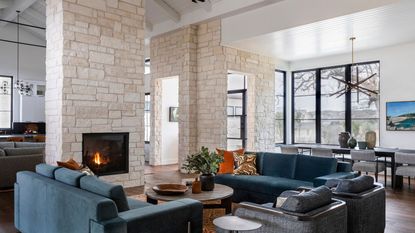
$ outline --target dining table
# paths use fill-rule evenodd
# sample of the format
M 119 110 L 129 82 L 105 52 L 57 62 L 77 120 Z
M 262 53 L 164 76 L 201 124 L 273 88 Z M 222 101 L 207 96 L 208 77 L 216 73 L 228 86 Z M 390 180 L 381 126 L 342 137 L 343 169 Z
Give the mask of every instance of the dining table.
M 402 188 L 403 184 L 403 176 L 396 176 L 396 167 L 400 165 L 400 164 L 395 163 L 395 153 L 397 152 L 414 153 L 415 155 L 415 150 L 408 150 L 396 148 L 374 147 L 373 151 L 374 150 L 376 157 L 380 158 L 384 158 L 385 165 L 388 163 L 387 158 L 390 158 L 391 172 L 392 173 L 391 186 L 395 189 Z M 334 154 L 342 155 L 344 161 L 344 154 L 350 154 L 354 150 L 362 150 L 358 148 L 353 149 L 351 148 L 343 148 L 337 145 L 313 144 L 292 144 L 296 147 L 303 153 L 310 151 L 314 148 L 318 148 L 331 149 Z

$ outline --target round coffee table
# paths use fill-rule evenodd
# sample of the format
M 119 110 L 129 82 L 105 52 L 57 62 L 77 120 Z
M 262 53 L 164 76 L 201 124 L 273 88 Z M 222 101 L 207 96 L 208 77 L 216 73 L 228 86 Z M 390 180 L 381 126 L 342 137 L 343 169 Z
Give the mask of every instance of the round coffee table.
M 224 216 L 214 219 L 213 224 L 221 229 L 236 233 L 240 231 L 247 231 L 256 230 L 263 226 L 262 225 L 262 224 L 257 222 L 241 218 L 237 216 Z
M 213 191 L 203 191 L 198 194 L 193 194 L 190 188 L 185 194 L 173 196 L 163 195 L 158 194 L 150 188 L 145 193 L 147 197 L 147 202 L 153 204 L 158 204 L 158 201 L 171 201 L 178 200 L 184 198 L 189 198 L 197 200 L 202 202 L 211 201 L 215 201 L 219 200 L 222 202 L 219 204 L 215 204 L 203 203 L 203 207 L 206 209 L 224 208 L 227 214 L 231 213 L 232 209 L 232 201 L 233 189 L 227 186 L 219 184 L 215 184 L 215 187 Z

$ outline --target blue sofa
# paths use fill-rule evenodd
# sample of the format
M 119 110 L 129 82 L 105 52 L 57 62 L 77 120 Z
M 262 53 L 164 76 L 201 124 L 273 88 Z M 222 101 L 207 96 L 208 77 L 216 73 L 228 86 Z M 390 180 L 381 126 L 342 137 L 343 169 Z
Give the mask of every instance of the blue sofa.
M 347 179 L 355 177 L 355 173 L 352 172 L 351 163 L 339 162 L 334 158 L 327 158 L 304 155 L 298 155 L 274 153 L 262 152 L 256 152 L 257 158 L 256 163 L 258 176 L 237 175 L 229 174 L 219 174 L 215 176 L 215 183 L 227 185 L 234 189 L 233 201 L 238 203 L 241 202 L 252 202 L 260 204 L 274 202 L 276 197 L 280 195 L 283 191 L 290 190 L 294 190 L 301 186 L 310 187 L 317 187 L 325 184 L 327 180 L 334 179 Z
M 153 205 L 132 199 L 127 198 L 121 185 L 115 185 L 104 182 L 93 176 L 87 176 L 82 173 L 64 168 L 60 168 L 44 164 L 36 165 L 36 173 L 28 171 L 18 172 L 15 187 L 15 228 L 24 233 L 125 233 L 129 232 L 150 233 L 164 232 L 179 233 L 188 232 L 188 228 L 193 233 L 201 233 L 203 225 L 202 208 L 202 203 L 191 199 L 184 199 L 159 205 Z

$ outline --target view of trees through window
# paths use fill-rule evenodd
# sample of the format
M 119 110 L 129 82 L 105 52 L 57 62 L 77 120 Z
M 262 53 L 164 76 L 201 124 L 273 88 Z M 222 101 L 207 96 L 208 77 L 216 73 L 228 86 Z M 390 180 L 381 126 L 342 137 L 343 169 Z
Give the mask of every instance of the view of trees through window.
M 349 132 L 358 140 L 364 140 L 366 132 L 371 131 L 375 131 L 379 136 L 379 95 L 364 90 L 367 89 L 379 93 L 379 62 L 372 62 L 353 65 L 348 65 L 326 68 L 321 68 L 304 71 L 293 72 L 293 122 L 294 126 L 293 133 L 293 143 L 309 143 L 338 144 L 338 134 L 345 131 Z M 344 81 L 350 81 L 353 83 L 358 83 L 363 88 L 359 90 L 354 89 L 345 91 L 346 87 Z

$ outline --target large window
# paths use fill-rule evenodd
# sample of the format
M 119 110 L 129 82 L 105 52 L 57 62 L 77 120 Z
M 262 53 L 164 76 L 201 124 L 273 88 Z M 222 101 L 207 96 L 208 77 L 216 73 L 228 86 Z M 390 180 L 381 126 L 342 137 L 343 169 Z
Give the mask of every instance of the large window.
M 316 141 L 316 71 L 312 70 L 312 71 L 297 72 L 293 73 L 293 102 L 294 106 L 293 108 L 294 142 L 308 143 L 312 143 Z
M 0 129 L 11 129 L 12 117 L 12 90 L 13 92 L 12 85 L 13 81 L 12 77 L 8 76 L 0 76 Z
M 286 99 L 285 95 L 286 91 L 286 72 L 284 71 L 276 70 L 275 75 L 275 143 L 277 144 L 281 144 L 286 142 L 286 135 L 285 130 L 286 120 L 285 122 L 286 116 L 286 107 L 285 103 Z
M 358 140 L 364 140 L 366 132 L 371 130 L 375 131 L 379 136 L 379 96 L 371 91 L 379 93 L 379 62 L 370 62 L 351 65 L 347 65 L 293 72 L 293 143 L 309 143 L 338 144 L 338 134 L 345 131 L 349 132 Z M 345 82 L 358 83 L 361 89 L 346 89 Z
M 151 102 L 151 98 L 150 93 L 146 93 L 145 96 L 144 116 L 144 122 L 145 132 L 144 139 L 146 143 L 149 143 L 150 141 L 150 137 L 151 127 L 150 129 L 151 123 Z
M 246 144 L 246 101 L 247 83 L 246 76 L 238 74 L 228 74 L 228 87 L 227 110 L 227 149 L 232 150 L 241 148 L 245 148 Z

